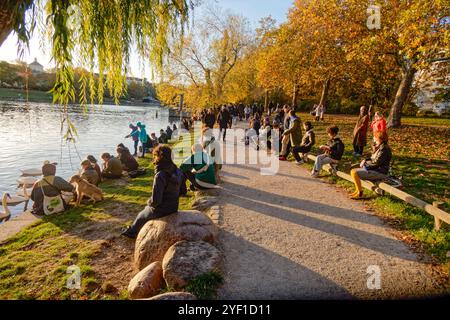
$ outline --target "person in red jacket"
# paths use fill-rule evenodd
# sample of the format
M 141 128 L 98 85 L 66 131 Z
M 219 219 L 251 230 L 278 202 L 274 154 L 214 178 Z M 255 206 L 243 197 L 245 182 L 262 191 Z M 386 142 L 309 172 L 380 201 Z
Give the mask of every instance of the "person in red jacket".
M 374 116 L 374 120 L 371 124 L 371 127 L 373 131 L 374 136 L 376 132 L 386 132 L 387 130 L 387 123 L 384 117 L 380 112 L 376 112 Z

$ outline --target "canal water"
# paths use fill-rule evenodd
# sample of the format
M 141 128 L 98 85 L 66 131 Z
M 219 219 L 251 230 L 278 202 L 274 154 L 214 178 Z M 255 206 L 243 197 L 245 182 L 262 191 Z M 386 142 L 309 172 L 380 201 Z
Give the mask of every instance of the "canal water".
M 45 160 L 58 163 L 57 170 L 57 175 L 67 179 L 79 169 L 80 159 L 84 159 L 87 155 L 92 154 L 101 162 L 100 155 L 104 152 L 115 154 L 116 145 L 123 143 L 132 150 L 132 140 L 123 138 L 130 132 L 128 127 L 130 123 L 143 122 L 149 135 L 154 131 L 159 137 L 159 130 L 176 123 L 179 128 L 179 119 L 169 117 L 169 111 L 157 105 L 141 106 L 91 106 L 86 112 L 80 106 L 70 106 L 69 115 L 78 132 L 78 137 L 75 145 L 64 141 L 61 131 L 61 113 L 59 107 L 47 104 L 0 102 L 0 198 L 5 191 L 15 195 L 18 186 L 17 180 L 21 174 L 20 169 L 35 168 L 40 168 Z M 23 211 L 23 203 L 15 207 L 10 207 L 14 216 Z

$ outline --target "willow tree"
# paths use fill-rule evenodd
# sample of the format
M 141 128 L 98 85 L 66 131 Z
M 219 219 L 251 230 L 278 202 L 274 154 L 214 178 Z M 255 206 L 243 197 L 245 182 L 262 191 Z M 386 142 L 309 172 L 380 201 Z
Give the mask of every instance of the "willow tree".
M 161 68 L 164 54 L 168 51 L 168 38 L 172 35 L 182 33 L 187 22 L 189 13 L 195 5 L 194 0 L 26 0 L 2 0 L 0 4 L 0 45 L 12 31 L 17 33 L 20 46 L 26 47 L 37 26 L 44 30 L 44 37 L 48 37 L 52 59 L 55 65 L 56 81 L 52 90 L 54 102 L 66 106 L 75 100 L 74 66 L 79 66 L 89 71 L 80 78 L 78 101 L 83 104 L 97 100 L 102 104 L 105 87 L 116 102 L 126 92 L 126 75 L 129 70 L 130 53 L 135 46 L 140 57 L 148 60 L 157 67 Z M 69 134 L 73 127 L 69 125 Z

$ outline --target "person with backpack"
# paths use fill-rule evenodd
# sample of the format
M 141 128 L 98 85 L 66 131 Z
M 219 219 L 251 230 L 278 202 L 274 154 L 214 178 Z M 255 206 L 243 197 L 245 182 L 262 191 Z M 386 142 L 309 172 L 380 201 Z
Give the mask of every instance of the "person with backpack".
M 314 166 L 313 170 L 311 172 L 311 177 L 317 178 L 324 164 L 337 164 L 342 158 L 345 148 L 344 144 L 338 136 L 339 130 L 338 126 L 332 126 L 327 128 L 327 133 L 330 138 L 326 145 L 319 146 L 321 150 L 325 153 L 317 156 Z
M 32 213 L 38 215 L 48 215 L 62 212 L 69 207 L 68 206 L 61 194 L 62 191 L 74 193 L 75 187 L 67 181 L 56 175 L 56 165 L 47 162 L 46 161 L 42 167 L 42 172 L 43 178 L 35 183 L 33 186 L 30 198 L 33 202 Z

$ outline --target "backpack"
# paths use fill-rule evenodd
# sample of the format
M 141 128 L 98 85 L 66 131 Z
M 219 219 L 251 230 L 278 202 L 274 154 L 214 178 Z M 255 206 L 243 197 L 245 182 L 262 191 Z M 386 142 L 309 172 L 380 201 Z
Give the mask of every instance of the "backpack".
M 345 148 L 344 144 L 339 138 L 336 145 L 336 151 L 334 155 L 336 160 L 341 160 L 345 150 Z
M 44 214 L 46 215 L 50 215 L 60 213 L 64 211 L 65 209 L 65 204 L 63 199 L 62 198 L 61 194 L 58 189 L 51 184 L 45 179 L 43 180 L 46 181 L 48 185 L 52 186 L 55 190 L 57 190 L 59 194 L 55 196 L 50 197 L 45 195 L 42 184 L 41 186 L 41 190 L 43 195 L 43 206 Z

